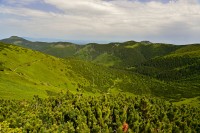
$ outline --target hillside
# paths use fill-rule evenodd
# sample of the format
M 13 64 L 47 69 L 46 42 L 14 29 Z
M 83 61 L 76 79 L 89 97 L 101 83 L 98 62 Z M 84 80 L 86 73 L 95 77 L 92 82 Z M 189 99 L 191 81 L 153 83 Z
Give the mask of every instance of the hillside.
M 143 63 L 135 67 L 136 68 L 131 71 L 137 72 L 141 74 L 161 80 L 170 84 L 174 84 L 178 88 L 176 90 L 184 91 L 188 93 L 187 96 L 188 96 L 193 93 L 194 96 L 195 94 L 198 98 L 200 95 L 200 71 L 199 73 L 200 67 L 200 45 L 196 44 L 192 45 L 187 45 L 167 55 L 154 58 Z
M 113 67 L 118 68 L 127 69 L 136 65 L 138 65 L 146 61 L 155 57 L 160 56 L 166 55 L 174 51 L 179 48 L 178 46 L 174 45 L 154 44 L 145 42 L 141 42 L 129 41 L 128 42 L 120 43 L 100 44 L 102 45 L 96 44 L 88 44 L 83 48 L 77 52 L 76 51 L 75 57 L 77 57 L 84 60 L 88 60 L 99 64 Z
M 87 94 L 93 94 L 115 92 L 119 92 L 121 91 L 129 93 L 138 94 L 147 94 L 158 95 L 157 89 L 161 87 L 170 86 L 166 84 L 158 81 L 135 73 L 129 72 L 122 70 L 113 69 L 90 63 L 79 60 L 71 59 L 66 59 L 66 60 L 43 54 L 39 52 L 9 44 L 0 43 L 0 61 L 1 59 L 0 68 L 0 98 L 13 99 L 29 99 L 33 97 L 33 95 L 38 95 L 41 97 L 46 97 L 49 95 L 53 95 L 58 92 L 62 91 L 66 91 L 68 89 L 73 92 L 77 92 L 77 90 L 81 92 L 87 92 Z
M 186 79 L 193 79 L 193 78 L 198 76 L 199 75 L 200 61 L 200 45 L 188 45 L 173 52 L 167 55 L 154 58 L 143 63 L 139 66 L 135 67 L 137 68 L 137 72 L 147 75 L 155 77 L 159 79 L 166 80 L 174 81 Z

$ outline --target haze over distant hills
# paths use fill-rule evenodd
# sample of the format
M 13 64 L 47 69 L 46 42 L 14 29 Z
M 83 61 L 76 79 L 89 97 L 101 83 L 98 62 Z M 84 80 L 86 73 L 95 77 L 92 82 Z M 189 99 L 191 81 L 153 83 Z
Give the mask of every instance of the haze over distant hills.
M 24 37 L 20 37 L 30 41 L 35 42 L 69 42 L 82 45 L 82 44 L 86 44 L 92 42 L 88 40 L 69 40 L 63 39 L 49 38 L 36 38 Z M 94 42 L 103 43 L 108 43 L 108 41 L 96 41 Z

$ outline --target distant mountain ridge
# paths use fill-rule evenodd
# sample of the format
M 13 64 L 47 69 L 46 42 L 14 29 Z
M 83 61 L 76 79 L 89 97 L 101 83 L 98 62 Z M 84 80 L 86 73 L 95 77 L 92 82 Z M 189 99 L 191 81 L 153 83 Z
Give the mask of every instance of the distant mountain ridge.
M 74 55 L 73 50 L 75 50 L 74 47 L 75 46 L 79 47 L 79 45 L 76 45 L 72 43 L 66 42 L 54 42 L 50 43 L 46 42 L 33 42 L 20 37 L 15 36 L 11 36 L 10 38 L 0 40 L 0 42 L 8 43 L 9 44 L 13 44 L 18 46 L 22 46 L 23 47 L 28 48 L 42 52 L 59 57 L 64 58 L 72 55 L 73 53 Z M 59 50 L 59 54 L 55 51 L 58 49 Z M 71 49 L 72 53 L 71 52 L 69 56 L 68 54 Z M 53 51 L 55 52 L 52 52 Z
M 137 42 L 135 41 L 129 41 L 122 43 L 115 42 L 107 44 L 103 44 L 91 43 L 84 45 L 79 45 L 68 42 L 54 42 L 50 43 L 44 42 L 32 42 L 17 36 L 13 36 L 6 39 L 0 40 L 0 42 L 8 43 L 35 50 L 51 55 L 62 58 L 67 58 L 69 57 L 91 62 L 109 67 L 113 67 L 115 68 L 137 72 L 145 75 L 164 80 L 171 79 L 178 79 L 174 77 L 183 77 L 179 73 L 186 73 L 186 69 L 190 76 L 192 71 L 195 72 L 194 70 L 190 71 L 189 69 L 193 69 L 198 68 L 198 64 L 195 65 L 194 63 L 198 62 L 200 53 L 199 48 L 200 50 L 200 45 L 198 44 L 183 45 L 179 45 L 156 43 L 152 43 L 148 41 Z M 185 62 L 185 67 L 179 68 L 175 67 L 173 68 L 168 65 L 172 64 L 177 64 L 176 61 L 181 62 Z M 163 68 L 155 68 L 158 66 L 151 66 L 156 63 L 157 64 L 163 65 Z M 173 77 L 169 75 L 175 74 L 177 75 Z M 193 65 L 191 61 L 189 60 L 193 60 Z M 156 74 L 152 73 L 153 70 Z
M 149 59 L 153 58 L 157 56 L 162 56 L 170 53 L 173 52 L 179 48 L 183 47 L 169 44 L 165 44 L 165 45 L 157 43 L 155 44 L 148 41 L 137 42 L 133 41 L 123 42 L 125 43 L 121 43 L 115 42 L 117 43 L 102 44 L 100 45 L 95 43 L 91 43 L 84 45 L 79 45 L 67 42 L 54 42 L 50 43 L 44 42 L 32 42 L 22 38 L 16 36 L 12 36 L 12 37 L 6 39 L 0 40 L 1 42 L 13 44 L 27 48 L 29 48 L 35 50 L 61 58 L 72 57 L 78 58 L 84 60 L 91 61 L 95 63 L 107 66 L 115 67 L 120 68 L 129 68 L 144 62 Z

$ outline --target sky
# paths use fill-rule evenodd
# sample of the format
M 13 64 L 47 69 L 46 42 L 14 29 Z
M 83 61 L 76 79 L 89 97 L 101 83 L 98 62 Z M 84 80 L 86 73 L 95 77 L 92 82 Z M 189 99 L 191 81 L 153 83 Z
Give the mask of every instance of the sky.
M 200 43 L 200 0 L 0 0 L 0 39 L 6 38 L 14 35 L 17 36 L 31 38 L 39 41 L 41 40 L 45 41 L 52 40 L 50 41 L 59 40 L 75 40 L 93 42 L 121 42 L 131 40 L 140 41 L 147 40 L 153 42 L 157 42 L 179 44 Z

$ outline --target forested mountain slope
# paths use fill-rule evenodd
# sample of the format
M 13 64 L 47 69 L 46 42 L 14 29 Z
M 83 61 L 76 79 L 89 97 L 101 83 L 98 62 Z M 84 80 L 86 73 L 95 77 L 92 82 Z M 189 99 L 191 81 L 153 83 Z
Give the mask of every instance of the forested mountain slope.
M 137 72 L 147 75 L 155 77 L 159 79 L 171 81 L 178 80 L 188 79 L 192 79 L 197 76 L 199 75 L 200 61 L 200 45 L 189 45 L 177 50 L 170 54 L 163 56 L 157 57 L 147 61 L 136 67 L 137 68 Z
M 100 44 L 102 45 L 96 44 L 88 44 L 82 49 L 78 51 L 74 56 L 84 60 L 89 60 L 96 63 L 108 66 L 116 67 L 118 68 L 127 69 L 134 66 L 142 63 L 157 56 L 167 55 L 168 54 L 178 49 L 178 46 L 173 45 L 153 44 L 144 42 L 140 42 L 130 41 L 128 42 L 120 43 Z

